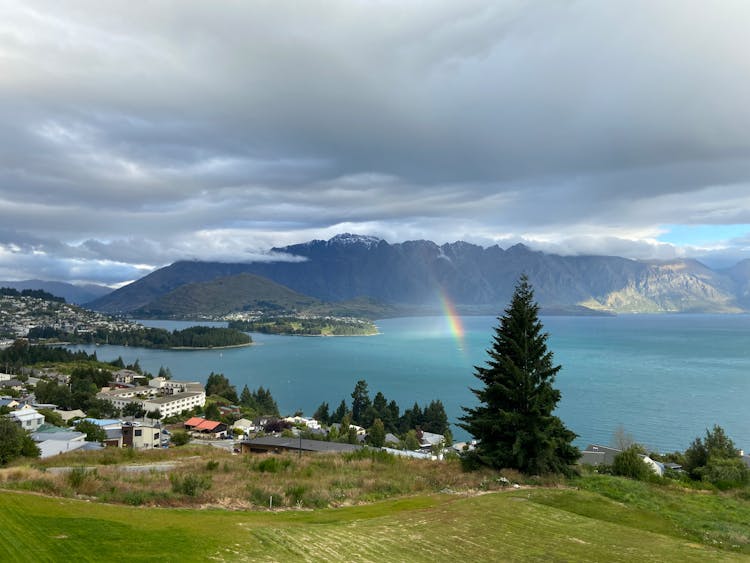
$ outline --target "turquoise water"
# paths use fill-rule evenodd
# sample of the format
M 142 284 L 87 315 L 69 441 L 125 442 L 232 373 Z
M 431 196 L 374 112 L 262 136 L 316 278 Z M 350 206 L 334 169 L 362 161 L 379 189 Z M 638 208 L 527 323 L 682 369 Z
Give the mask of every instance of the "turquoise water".
M 556 362 L 563 365 L 556 382 L 563 395 L 556 412 L 578 436 L 578 446 L 593 442 L 608 444 L 619 424 L 638 441 L 659 452 L 682 449 L 714 423 L 723 426 L 741 449 L 750 450 L 750 316 L 673 315 L 636 315 L 612 317 L 544 317 L 543 321 Z M 334 409 L 343 397 L 350 403 L 350 393 L 359 378 L 368 381 L 371 398 L 379 390 L 405 408 L 417 401 L 422 405 L 435 398 L 443 401 L 451 423 L 461 414 L 461 405 L 474 405 L 474 397 L 468 388 L 477 384 L 472 367 L 484 363 L 496 321 L 493 317 L 463 317 L 464 339 L 456 338 L 447 319 L 436 317 L 384 319 L 377 322 L 381 335 L 369 337 L 310 338 L 253 334 L 256 345 L 246 348 L 204 351 L 163 351 L 111 346 L 81 347 L 107 361 L 121 355 L 128 364 L 138 359 L 142 367 L 154 373 L 163 365 L 170 368 L 175 378 L 205 380 L 211 371 L 224 373 L 240 391 L 243 385 L 269 387 L 283 413 L 300 409 L 309 415 L 324 400 Z M 188 323 L 148 322 L 151 326 L 184 327 Z M 467 438 L 464 432 L 453 425 L 455 438 Z

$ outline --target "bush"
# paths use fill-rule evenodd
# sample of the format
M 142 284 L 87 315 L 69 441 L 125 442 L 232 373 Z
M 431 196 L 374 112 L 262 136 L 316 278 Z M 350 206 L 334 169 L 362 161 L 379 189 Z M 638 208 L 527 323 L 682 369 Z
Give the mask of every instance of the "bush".
M 278 507 L 282 502 L 282 497 L 281 493 L 277 491 L 264 489 L 264 488 L 248 486 L 249 498 L 253 504 L 259 507 Z M 273 503 L 271 503 L 271 497 L 273 497 Z
M 742 487 L 748 483 L 748 469 L 740 458 L 710 458 L 706 466 L 702 468 L 700 472 L 703 480 L 709 482 L 722 490 Z
M 650 476 L 652 472 L 648 465 L 644 462 L 641 456 L 641 449 L 638 445 L 633 445 L 619 454 L 615 457 L 612 466 L 612 473 L 615 475 L 623 476 L 638 480 L 647 480 Z
M 206 468 L 208 471 L 212 471 L 219 467 L 219 461 L 215 460 L 209 460 L 206 464 Z
M 290 505 L 302 503 L 303 502 L 303 498 L 308 489 L 307 485 L 294 485 L 287 488 L 285 492 L 286 497 Z
M 262 473 L 277 473 L 292 466 L 292 462 L 290 459 L 286 458 L 281 459 L 277 457 L 270 457 L 254 464 L 253 468 Z
M 183 494 L 187 496 L 194 497 L 198 496 L 202 492 L 211 488 L 212 481 L 210 476 L 202 476 L 190 474 L 183 477 L 176 474 L 170 474 L 169 478 L 172 486 L 172 491 L 179 494 Z
M 146 497 L 145 493 L 141 491 L 130 491 L 123 494 L 122 501 L 126 504 L 133 506 L 139 506 L 144 504 Z
M 90 473 L 85 467 L 80 466 L 72 468 L 68 473 L 66 477 L 69 484 L 75 491 L 80 488 L 86 480 Z
M 190 435 L 186 431 L 182 430 L 175 430 L 171 435 L 171 443 L 176 446 L 181 446 L 185 445 L 190 442 Z

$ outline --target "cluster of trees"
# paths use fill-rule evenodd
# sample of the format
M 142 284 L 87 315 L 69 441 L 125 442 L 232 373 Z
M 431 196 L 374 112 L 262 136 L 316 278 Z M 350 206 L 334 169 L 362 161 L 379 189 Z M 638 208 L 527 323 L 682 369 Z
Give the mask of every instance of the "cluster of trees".
M 62 347 L 30 346 L 28 341 L 19 339 L 14 342 L 10 347 L 0 351 L 0 364 L 7 373 L 16 373 L 24 366 L 33 365 L 39 363 L 65 363 L 83 361 L 98 361 L 95 353 L 90 355 L 82 351 L 72 352 Z
M 382 392 L 378 391 L 372 401 L 369 396 L 368 383 L 364 380 L 358 380 L 351 395 L 352 399 L 351 406 L 347 405 L 343 399 L 336 409 L 331 413 L 328 402 L 323 402 L 312 416 L 324 425 L 347 422 L 370 429 L 379 421 L 385 432 L 396 434 L 406 434 L 409 430 L 414 429 L 445 435 L 449 430 L 449 425 L 444 406 L 440 400 L 433 400 L 422 408 L 415 401 L 414 406 L 400 414 L 400 407 L 394 400 L 388 401 Z
M 710 430 L 706 430 L 705 438 L 697 437 L 683 454 L 671 454 L 665 458 L 681 464 L 685 473 L 693 479 L 711 483 L 721 489 L 745 486 L 750 480 L 750 473 L 733 441 L 728 437 L 722 427 L 716 425 Z
M 6 465 L 11 461 L 19 457 L 27 457 L 34 458 L 39 457 L 40 451 L 36 444 L 32 439 L 28 432 L 24 431 L 16 422 L 5 416 L 0 416 L 0 465 Z
M 38 402 L 43 403 L 52 403 L 65 410 L 74 409 L 81 409 L 93 418 L 117 416 L 120 412 L 111 402 L 95 398 L 97 393 L 111 381 L 111 372 L 105 369 L 89 366 L 91 367 L 77 367 L 71 372 L 69 385 L 58 383 L 54 381 L 39 381 L 35 389 L 35 395 Z
M 43 300 L 63 303 L 67 302 L 63 297 L 59 297 L 40 289 L 35 290 L 33 289 L 25 289 L 20 291 L 16 289 L 7 287 L 2 287 L 0 290 L 0 296 L 23 297 L 28 297 L 41 299 Z
M 129 346 L 160 349 L 179 348 L 204 348 L 234 346 L 250 344 L 252 340 L 250 336 L 236 329 L 217 327 L 195 326 L 180 330 L 169 331 L 158 328 L 141 328 L 130 330 L 116 330 L 98 329 L 94 332 L 78 333 L 70 333 L 49 327 L 39 327 L 31 329 L 28 335 L 29 339 L 49 339 L 53 338 L 74 343 L 92 344 L 92 343 Z
M 304 317 L 287 316 L 283 317 L 263 317 L 250 321 L 233 321 L 229 323 L 229 327 L 244 331 L 272 334 L 311 336 L 353 336 L 374 334 L 378 331 L 372 322 L 363 320 L 325 317 Z
M 217 397 L 224 400 L 227 404 L 238 405 L 242 408 L 245 414 L 251 417 L 257 415 L 264 415 L 279 416 L 279 410 L 276 402 L 271 394 L 270 390 L 265 389 L 261 386 L 256 390 L 251 391 L 246 384 L 238 397 L 236 388 L 222 373 L 212 373 L 208 376 L 205 388 L 207 397 Z M 218 415 L 218 405 L 215 412 L 207 407 L 206 417 L 210 414 Z
M 684 452 L 675 452 L 664 455 L 653 453 L 648 454 L 654 461 L 671 462 L 681 465 L 682 471 L 677 472 L 667 471 L 664 475 L 672 478 L 710 483 L 720 489 L 726 489 L 745 486 L 750 480 L 750 472 L 741 458 L 740 453 L 722 427 L 716 425 L 710 430 L 706 430 L 705 438 L 697 437 Z M 642 445 L 631 442 L 624 444 L 616 444 L 624 450 L 615 457 L 612 467 L 600 467 L 599 471 L 609 471 L 613 474 L 640 480 L 651 480 L 655 475 L 643 461 L 646 450 Z

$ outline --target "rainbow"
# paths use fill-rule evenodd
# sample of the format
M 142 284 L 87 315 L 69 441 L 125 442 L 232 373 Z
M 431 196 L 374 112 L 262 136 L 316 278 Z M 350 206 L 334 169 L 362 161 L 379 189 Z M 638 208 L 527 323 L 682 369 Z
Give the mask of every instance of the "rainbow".
M 439 292 L 440 300 L 451 332 L 456 340 L 459 350 L 464 351 L 465 347 L 465 343 L 464 339 L 465 335 L 463 325 L 460 317 L 457 313 L 454 305 L 445 291 L 440 287 Z

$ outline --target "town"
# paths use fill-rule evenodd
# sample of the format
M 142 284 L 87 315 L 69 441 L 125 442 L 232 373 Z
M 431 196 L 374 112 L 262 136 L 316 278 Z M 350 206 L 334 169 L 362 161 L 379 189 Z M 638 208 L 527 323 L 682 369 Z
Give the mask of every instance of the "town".
M 107 384 L 98 389 L 90 403 L 98 416 L 92 416 L 80 408 L 65 408 L 80 405 L 62 398 L 63 405 L 43 401 L 73 386 L 80 371 L 69 374 L 50 368 L 30 368 L 17 375 L 0 373 L 0 388 L 5 395 L 0 398 L 0 409 L 26 431 L 37 445 L 42 459 L 59 454 L 79 450 L 93 450 L 109 447 L 128 447 L 138 449 L 165 448 L 192 442 L 226 449 L 234 453 L 289 450 L 313 452 L 352 451 L 367 445 L 381 448 L 391 453 L 417 458 L 440 459 L 472 446 L 465 443 L 453 443 L 441 403 L 435 401 L 425 406 L 424 415 L 419 407 L 407 410 L 401 420 L 402 435 L 388 432 L 367 398 L 366 383 L 359 382 L 359 406 L 354 400 L 353 409 L 370 409 L 370 428 L 355 424 L 343 400 L 337 414 L 327 415 L 328 408 L 318 409 L 317 418 L 298 413 L 281 417 L 269 392 L 261 388 L 254 392 L 244 389 L 241 399 L 222 374 L 210 374 L 208 384 L 209 400 L 203 383 L 172 379 L 168 369 L 161 370 L 162 375 L 154 377 L 137 369 L 97 369 Z M 422 426 L 434 427 L 429 418 L 436 408 L 441 434 L 422 430 Z M 386 403 L 380 392 L 375 399 L 375 405 Z M 416 428 L 407 428 L 405 420 L 418 422 Z M 238 400 L 233 405 L 222 393 Z
M 62 300 L 57 300 L 41 291 L 39 297 L 8 292 L 6 287 L 0 291 L 0 348 L 10 346 L 16 338 L 25 338 L 31 330 L 41 327 L 50 328 L 62 332 L 83 334 L 95 332 L 97 330 L 119 331 L 132 330 L 138 326 L 132 322 L 99 313 L 66 303 Z

